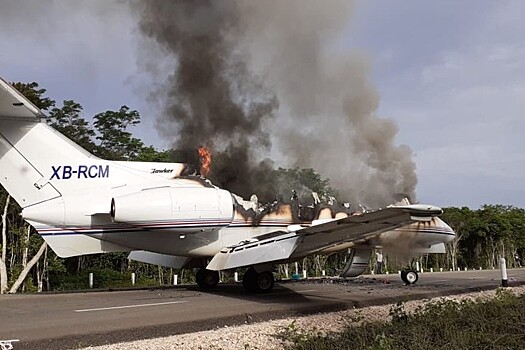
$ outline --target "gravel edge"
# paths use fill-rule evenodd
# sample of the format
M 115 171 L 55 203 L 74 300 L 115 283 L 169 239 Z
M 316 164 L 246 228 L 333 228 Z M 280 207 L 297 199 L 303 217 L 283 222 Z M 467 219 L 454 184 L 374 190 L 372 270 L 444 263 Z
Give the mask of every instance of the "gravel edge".
M 371 320 L 387 320 L 392 303 L 387 305 L 375 306 L 299 317 L 287 318 L 238 326 L 226 326 L 213 330 L 190 333 L 159 338 L 149 339 L 85 348 L 91 350 L 154 349 L 170 349 L 193 350 L 211 349 L 215 350 L 224 349 L 253 349 L 282 350 L 287 343 L 277 335 L 292 325 L 298 332 L 313 331 L 322 333 L 340 331 L 348 324 L 348 320 L 358 316 Z M 485 298 L 492 298 L 496 294 L 496 290 L 485 291 L 419 300 L 405 302 L 405 310 L 410 311 L 429 301 L 453 299 L 457 300 Z M 518 294 L 525 294 L 525 285 L 506 289 Z

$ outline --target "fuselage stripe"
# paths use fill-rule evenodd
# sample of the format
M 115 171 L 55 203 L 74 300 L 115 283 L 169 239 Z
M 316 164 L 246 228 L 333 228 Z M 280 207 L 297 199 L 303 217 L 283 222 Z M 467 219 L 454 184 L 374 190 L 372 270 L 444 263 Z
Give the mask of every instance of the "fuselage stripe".
M 122 227 L 113 227 L 111 226 L 94 228 L 90 227 L 75 227 L 53 228 L 36 228 L 39 234 L 43 236 L 50 235 L 86 234 L 90 235 L 106 233 L 133 232 L 140 232 L 154 230 L 180 229 L 200 227 L 212 227 L 223 228 L 227 226 L 229 222 L 224 222 L 220 225 L 212 224 L 205 225 L 207 224 L 198 223 L 190 225 L 149 225 Z M 259 225 L 259 227 L 277 227 L 274 225 Z M 246 226 L 250 228 L 254 226 Z

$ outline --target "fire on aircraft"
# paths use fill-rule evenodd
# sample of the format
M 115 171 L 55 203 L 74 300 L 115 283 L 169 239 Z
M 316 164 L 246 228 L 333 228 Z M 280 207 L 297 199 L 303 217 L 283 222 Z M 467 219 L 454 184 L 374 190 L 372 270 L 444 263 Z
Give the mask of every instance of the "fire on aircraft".
M 109 161 L 95 157 L 47 125 L 43 113 L 4 80 L 0 79 L 0 182 L 22 208 L 22 215 L 60 257 L 112 252 L 129 252 L 130 259 L 176 268 L 198 267 L 197 282 L 202 288 L 214 288 L 219 281 L 219 271 L 232 271 L 238 268 L 247 268 L 242 282 L 249 292 L 271 291 L 274 283 L 273 269 L 276 264 L 296 261 L 312 254 L 321 254 L 351 248 L 347 264 L 340 273 L 345 277 L 357 276 L 365 270 L 373 249 L 401 241 L 416 253 L 445 252 L 444 244 L 454 239 L 455 232 L 438 217 L 442 212 L 441 208 L 430 205 L 404 203 L 376 210 L 356 211 L 329 198 L 323 201 L 313 192 L 310 204 L 302 205 L 294 194 L 289 201 L 277 195 L 274 202 L 261 205 L 255 195 L 248 201 L 212 184 L 205 176 L 210 170 L 211 155 L 207 149 L 201 148 L 200 175 L 196 175 L 187 164 L 173 163 Z M 410 271 L 416 278 L 404 276 L 408 284 L 417 281 L 416 271 Z

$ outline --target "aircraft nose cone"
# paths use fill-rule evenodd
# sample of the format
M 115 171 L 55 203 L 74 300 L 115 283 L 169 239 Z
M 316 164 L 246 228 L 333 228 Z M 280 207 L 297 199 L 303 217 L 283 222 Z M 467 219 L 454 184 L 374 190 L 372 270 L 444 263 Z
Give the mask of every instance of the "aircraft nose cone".
M 436 226 L 439 230 L 439 231 L 448 237 L 447 242 L 453 241 L 456 235 L 455 231 L 449 226 L 449 225 L 439 218 L 435 218 Z

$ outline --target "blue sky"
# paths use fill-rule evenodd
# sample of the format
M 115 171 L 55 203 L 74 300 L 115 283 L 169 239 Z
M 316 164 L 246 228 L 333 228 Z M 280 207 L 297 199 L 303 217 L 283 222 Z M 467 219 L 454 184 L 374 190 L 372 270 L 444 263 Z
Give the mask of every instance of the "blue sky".
M 344 37 L 344 45 L 362 50 L 370 58 L 372 79 L 381 96 L 378 115 L 396 120 L 399 127 L 398 142 L 409 145 L 414 151 L 419 181 L 417 191 L 419 201 L 445 206 L 468 206 L 476 208 L 483 204 L 507 204 L 525 207 L 525 139 L 521 136 L 525 131 L 525 25 L 525 2 L 472 0 L 456 1 L 370 1 L 357 1 L 352 20 Z M 148 144 L 164 147 L 169 145 L 160 140 L 154 126 L 157 110 L 147 99 L 148 92 L 142 83 L 149 78 L 137 66 L 138 51 L 136 21 L 119 2 L 92 1 L 76 2 L 75 8 L 66 0 L 35 1 L 8 1 L 0 4 L 0 75 L 9 81 L 37 81 L 55 100 L 74 99 L 84 106 L 86 117 L 126 104 L 140 111 L 143 122 L 134 132 Z

